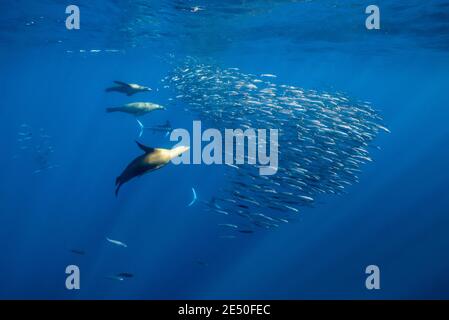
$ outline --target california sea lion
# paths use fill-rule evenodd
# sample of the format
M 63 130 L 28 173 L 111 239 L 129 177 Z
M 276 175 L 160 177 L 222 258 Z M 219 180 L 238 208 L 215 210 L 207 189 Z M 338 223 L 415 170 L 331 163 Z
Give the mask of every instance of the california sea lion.
M 112 92 L 112 91 L 126 94 L 130 96 L 136 93 L 141 92 L 151 91 L 152 89 L 148 87 L 139 85 L 137 84 L 130 84 L 123 82 L 119 81 L 115 81 L 113 82 L 117 84 L 117 86 L 111 87 L 106 89 L 107 92 Z
M 125 105 L 118 107 L 111 107 L 106 109 L 107 112 L 122 112 L 131 114 L 137 116 L 141 116 L 146 114 L 155 110 L 161 110 L 165 109 L 164 107 L 157 104 L 146 102 L 136 102 L 132 103 L 126 104 Z
M 136 141 L 137 145 L 144 151 L 144 154 L 137 157 L 130 163 L 116 180 L 116 190 L 115 194 L 117 196 L 121 186 L 125 183 L 134 178 L 140 176 L 144 174 L 158 169 L 164 166 L 169 163 L 169 161 L 187 151 L 190 148 L 185 146 L 180 146 L 170 149 L 154 148 L 148 147 Z

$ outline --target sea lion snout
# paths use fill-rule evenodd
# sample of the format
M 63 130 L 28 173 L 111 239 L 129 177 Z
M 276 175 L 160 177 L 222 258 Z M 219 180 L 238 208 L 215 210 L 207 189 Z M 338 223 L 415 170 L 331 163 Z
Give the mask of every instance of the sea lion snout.
M 176 157 L 181 155 L 183 153 L 189 150 L 191 148 L 188 146 L 179 146 L 170 150 L 172 159 Z

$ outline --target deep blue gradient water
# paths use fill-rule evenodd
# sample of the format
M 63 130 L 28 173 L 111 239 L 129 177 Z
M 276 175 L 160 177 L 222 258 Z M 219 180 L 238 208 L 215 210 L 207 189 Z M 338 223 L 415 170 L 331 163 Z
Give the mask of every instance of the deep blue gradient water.
M 365 29 L 365 8 L 371 1 L 196 1 L 74 1 L 81 8 L 81 30 L 65 30 L 65 1 L 5 1 L 0 3 L 0 134 L 2 143 L 0 165 L 0 298 L 104 299 L 247 298 L 259 299 L 358 298 L 449 298 L 449 188 L 449 123 L 449 1 L 376 1 L 381 10 L 381 30 Z M 103 91 L 116 79 L 161 88 L 161 81 L 186 55 L 214 61 L 224 67 L 238 67 L 243 72 L 277 74 L 276 83 L 341 93 L 370 102 L 381 114 L 391 134 L 379 134 L 371 154 L 374 161 L 363 166 L 359 184 L 348 187 L 342 196 L 325 196 L 311 208 L 303 209 L 297 219 L 276 229 L 238 235 L 236 239 L 219 238 L 221 218 L 195 206 L 187 207 L 194 186 L 200 199 L 210 199 L 227 182 L 219 166 L 171 165 L 125 184 L 118 198 L 114 196 L 114 180 L 130 160 L 140 154 L 134 142 L 139 133 L 134 118 L 128 115 L 105 114 L 105 107 L 140 100 L 167 105 L 172 93 L 163 89 L 130 97 Z M 26 123 L 37 136 L 42 128 L 54 149 L 47 161 L 55 167 L 38 172 L 40 163 L 36 153 L 17 141 Z M 195 117 L 183 108 L 168 107 L 166 111 L 145 116 L 145 124 L 159 124 L 169 119 L 174 127 L 190 128 Z M 381 271 L 381 290 L 365 289 L 365 266 L 377 264 Z M 65 268 L 72 263 L 81 269 L 81 290 L 65 289 Z M 164 136 L 145 133 L 141 141 L 150 146 L 169 147 L 173 144 Z M 117 282 L 106 277 L 122 272 L 131 272 L 135 277 Z M 125 241 L 127 249 L 106 242 L 105 237 Z M 85 255 L 73 254 L 72 249 L 83 250 Z M 191 12 L 193 6 L 200 6 L 203 10 Z

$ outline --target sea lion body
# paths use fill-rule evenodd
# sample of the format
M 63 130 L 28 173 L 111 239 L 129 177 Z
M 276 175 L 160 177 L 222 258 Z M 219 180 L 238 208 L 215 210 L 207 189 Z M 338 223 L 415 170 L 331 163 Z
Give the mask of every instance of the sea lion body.
M 141 144 L 137 142 L 138 146 L 146 153 L 137 157 L 130 163 L 116 180 L 116 195 L 117 195 L 122 185 L 132 179 L 143 175 L 147 173 L 158 169 L 164 166 L 170 162 L 174 158 L 180 155 L 185 151 L 189 150 L 189 147 L 180 146 L 172 149 L 154 148 L 148 147 Z
M 107 113 L 114 112 L 122 112 L 130 114 L 137 116 L 141 116 L 153 111 L 165 109 L 164 107 L 157 104 L 152 103 L 148 102 L 135 102 L 133 103 L 129 103 L 119 107 L 111 107 L 106 109 Z
M 137 84 L 130 84 L 123 82 L 119 81 L 115 81 L 113 82 L 117 84 L 117 86 L 111 87 L 106 89 L 107 92 L 118 92 L 126 94 L 126 95 L 131 96 L 137 93 L 142 92 L 151 91 L 152 89 L 148 87 Z

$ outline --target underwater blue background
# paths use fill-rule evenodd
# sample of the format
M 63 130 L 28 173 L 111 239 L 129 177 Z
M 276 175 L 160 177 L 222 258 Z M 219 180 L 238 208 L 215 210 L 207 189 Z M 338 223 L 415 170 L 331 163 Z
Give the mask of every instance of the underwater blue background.
M 381 30 L 366 31 L 364 9 L 371 1 L 282 1 L 276 2 L 106 1 L 77 1 L 81 10 L 81 30 L 65 30 L 65 1 L 2 1 L 0 8 L 0 112 L 2 149 L 0 163 L 0 298 L 79 299 L 311 299 L 449 298 L 449 187 L 449 125 L 449 1 L 376 1 L 381 9 Z M 310 89 L 346 92 L 350 97 L 371 101 L 392 133 L 379 135 L 375 142 L 381 150 L 372 150 L 373 163 L 364 164 L 359 183 L 347 188 L 345 195 L 323 197 L 313 207 L 303 209 L 297 219 L 274 230 L 264 230 L 230 239 L 219 238 L 221 219 L 197 206 L 187 207 L 194 186 L 200 200 L 212 197 L 225 182 L 220 166 L 171 165 L 126 184 L 117 199 L 114 194 L 114 180 L 130 160 L 141 153 L 134 143 L 139 131 L 131 115 L 105 113 L 105 107 L 141 100 L 167 105 L 172 92 L 160 89 L 130 97 L 104 91 L 115 79 L 161 88 L 160 80 L 174 68 L 167 56 L 212 59 L 224 67 L 237 67 L 248 74 L 276 73 L 276 82 Z M 22 151 L 16 138 L 23 122 L 36 130 L 44 128 L 56 150 L 48 160 L 59 166 L 35 175 L 36 163 L 32 153 Z M 190 128 L 195 117 L 179 106 L 168 106 L 168 110 L 143 117 L 146 126 L 170 120 L 173 126 Z M 71 263 L 81 267 L 81 290 L 65 289 L 65 267 Z M 377 264 L 381 271 L 381 290 L 365 289 L 365 266 Z M 150 146 L 171 147 L 167 138 L 146 132 L 140 141 Z M 135 277 L 119 282 L 106 276 L 129 271 Z M 123 240 L 129 248 L 113 247 L 104 237 Z M 194 13 L 188 9 L 198 5 L 205 9 Z M 71 249 L 85 250 L 85 255 L 75 255 Z

